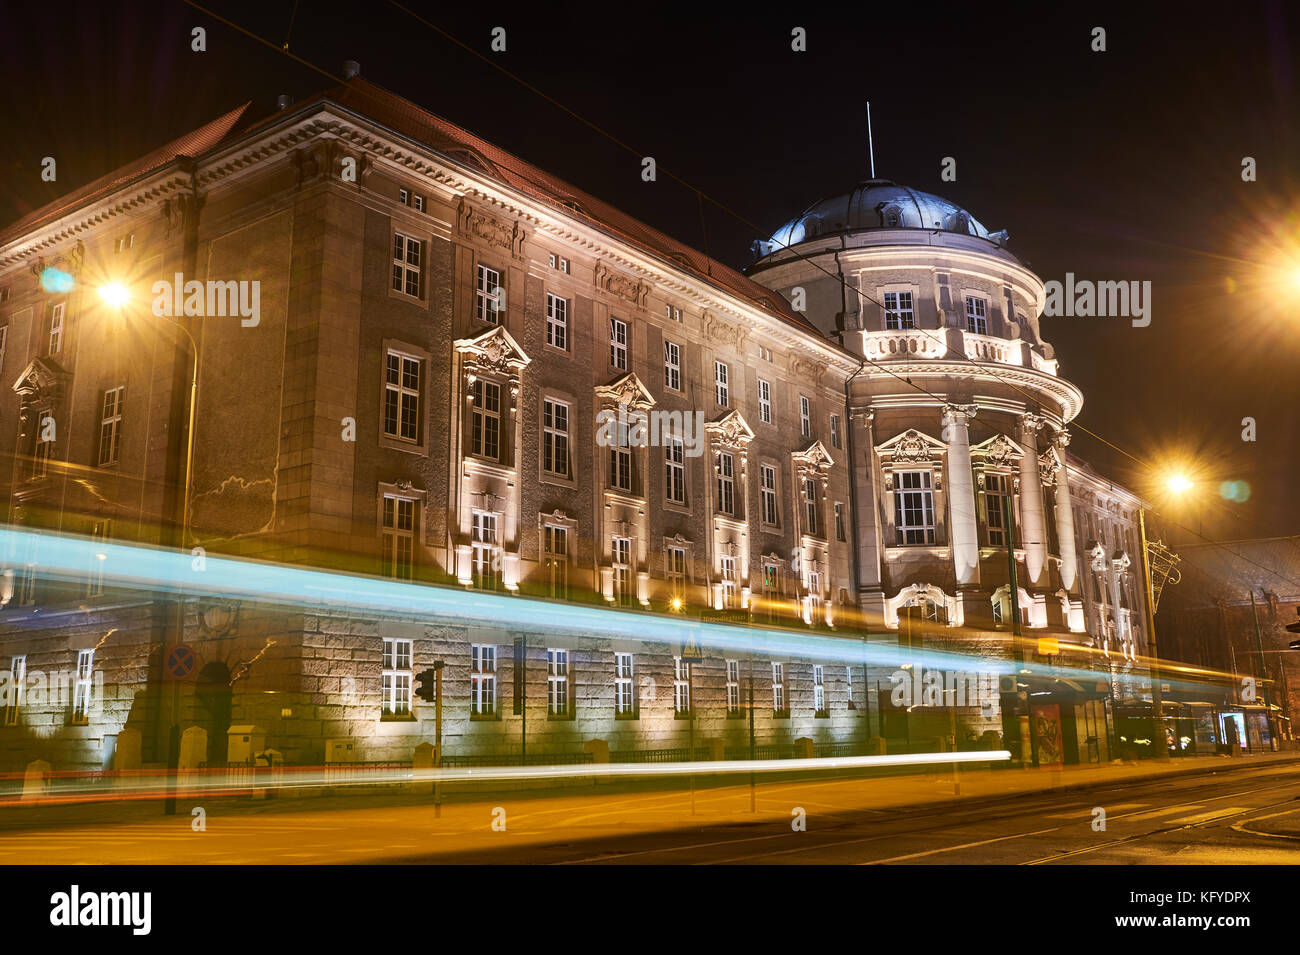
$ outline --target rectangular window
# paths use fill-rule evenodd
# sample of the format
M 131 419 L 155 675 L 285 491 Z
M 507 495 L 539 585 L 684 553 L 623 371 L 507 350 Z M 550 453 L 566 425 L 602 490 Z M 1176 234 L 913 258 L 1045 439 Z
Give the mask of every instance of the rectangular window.
M 803 493 L 805 512 L 805 525 L 804 532 L 811 536 L 818 536 L 818 528 L 817 485 L 815 479 L 805 478 L 803 482 Z
M 808 398 L 804 396 L 800 396 L 800 411 L 801 433 L 803 437 L 811 437 L 811 418 L 810 403 Z
M 886 292 L 883 296 L 886 315 L 886 330 L 911 329 L 915 328 L 913 298 L 911 290 L 900 292 Z
M 626 322 L 615 318 L 610 318 L 609 322 L 610 332 L 610 365 L 619 370 L 626 370 L 628 366 L 627 360 L 628 326 Z
M 932 486 L 932 475 L 930 471 L 903 471 L 894 473 L 895 488 L 894 495 L 897 544 L 933 544 L 935 540 L 934 508 Z
M 381 671 L 382 688 L 381 717 L 406 717 L 411 715 L 413 670 L 412 663 L 412 641 L 407 639 L 384 638 Z
M 413 195 L 412 200 L 412 208 L 419 212 L 424 212 L 424 197 L 420 195 Z
M 89 714 L 91 703 L 91 693 L 94 659 L 94 649 L 83 649 L 78 652 L 73 698 L 72 722 L 78 724 L 85 724 L 89 722 Z
M 851 666 L 846 665 L 845 670 L 845 685 L 847 708 L 851 710 L 856 708 L 853 692 L 853 672 Z
M 1006 506 L 1010 498 L 1007 475 L 999 474 L 985 474 L 985 500 L 987 544 L 990 546 L 1003 547 L 1007 544 Z
M 717 477 L 717 508 L 722 513 L 730 515 L 735 514 L 734 473 L 734 459 L 732 453 L 722 452 L 718 454 Z
M 665 498 L 670 502 L 684 505 L 686 501 L 685 479 L 684 442 L 678 438 L 668 437 L 665 441 L 664 451 L 665 457 Z
M 92 537 L 96 546 L 92 548 L 92 552 L 89 559 L 89 569 L 86 592 L 87 596 L 99 596 L 103 594 L 104 565 L 108 556 L 101 545 L 106 544 L 111 537 L 112 520 L 106 519 L 95 522 L 92 529 Z
M 760 345 L 758 349 L 760 359 L 768 362 L 772 362 L 772 353 L 770 348 Z
M 777 527 L 779 514 L 777 504 L 776 468 L 771 465 L 761 464 L 760 472 L 761 520 L 765 524 Z
M 841 447 L 840 421 L 840 416 L 836 414 L 830 414 L 830 438 L 832 447 L 837 449 Z
M 685 548 L 673 546 L 668 546 L 666 553 L 666 576 L 669 582 L 671 595 L 679 599 L 684 597 L 687 572 L 687 552 Z
M 570 272 L 570 264 L 568 258 L 561 257 L 559 260 L 559 269 L 562 273 L 567 274 Z
M 774 713 L 781 714 L 787 712 L 788 708 L 786 701 L 786 696 L 784 678 L 784 664 L 780 662 L 772 662 L 772 687 L 773 709 Z
M 548 696 L 548 714 L 557 717 L 567 716 L 570 710 L 568 677 L 569 653 L 567 649 L 547 649 Z
M 674 321 L 680 323 L 682 320 L 682 314 L 681 309 L 670 305 L 666 305 L 665 310 L 665 315 L 668 320 Z
M 772 598 L 780 594 L 780 567 L 774 562 L 766 560 L 763 564 L 763 592 Z
M 984 299 L 968 295 L 965 299 L 966 311 L 966 321 L 967 331 L 982 335 L 988 335 L 987 310 L 987 303 Z
M 101 411 L 101 423 L 98 456 L 98 466 L 107 467 L 118 465 L 120 458 L 120 442 L 122 418 L 122 405 L 124 385 L 103 392 Z
M 391 350 L 386 355 L 384 407 L 384 435 L 404 441 L 418 443 L 422 369 L 420 359 Z
M 634 664 L 632 653 L 615 652 L 615 712 L 619 715 L 632 715 L 635 711 Z
M 772 423 L 771 403 L 771 391 L 769 382 L 759 379 L 758 384 L 759 416 L 761 422 L 769 424 Z
M 568 331 L 568 303 L 565 299 L 547 292 L 546 303 L 546 343 L 562 351 L 567 351 Z
M 488 512 L 476 509 L 472 511 L 472 527 L 471 542 L 474 585 L 481 588 L 496 589 L 499 577 L 498 550 L 498 515 L 494 512 Z
M 814 708 L 816 714 L 823 715 L 826 713 L 826 703 L 824 679 L 824 669 L 823 665 L 814 665 L 813 670 Z
M 816 571 L 808 571 L 808 590 L 809 604 L 813 622 L 817 620 L 821 612 L 822 602 L 821 573 Z
M 385 494 L 383 501 L 382 560 L 382 575 L 389 578 L 408 580 L 413 577 L 413 562 L 417 501 Z
M 608 486 L 616 489 L 630 492 L 632 488 L 632 454 L 629 444 L 628 426 L 620 421 L 615 427 L 615 443 L 608 447 Z
M 549 585 L 549 597 L 560 599 L 567 599 L 568 536 L 568 527 L 561 525 L 546 524 L 543 528 L 543 557 Z
M 484 457 L 496 461 L 500 460 L 500 388 L 498 384 L 478 379 L 473 384 L 473 401 L 471 427 L 471 453 L 476 456 Z
M 399 202 L 404 205 L 410 205 L 410 194 L 408 190 L 403 188 L 399 188 Z
M 739 662 L 735 660 L 726 660 L 726 702 L 728 715 L 735 715 L 741 713 L 741 695 L 739 675 Z
M 54 356 L 60 354 L 64 335 L 66 307 L 66 303 L 59 303 L 52 306 L 50 319 L 48 355 Z
M 842 542 L 846 540 L 843 504 L 838 502 L 834 504 L 834 512 L 835 534 L 837 540 Z
M 624 605 L 630 602 L 631 592 L 632 559 L 631 554 L 631 538 L 621 537 L 614 537 L 612 541 L 613 595 L 615 603 Z
M 723 604 L 725 609 L 734 609 L 737 605 L 737 587 L 735 558 L 730 556 L 721 556 L 720 561 L 720 573 L 723 595 Z
M 569 406 L 565 403 L 546 398 L 543 402 L 543 470 L 547 473 L 566 478 L 570 476 L 569 449 Z
M 722 407 L 727 407 L 729 397 L 728 384 L 729 370 L 727 365 L 721 362 L 715 361 L 715 396 L 717 404 Z
M 500 272 L 480 263 L 477 268 L 476 309 L 476 316 L 479 321 L 495 325 L 502 324 L 504 309 L 503 290 Z
M 676 714 L 689 714 L 691 710 L 690 681 L 690 664 L 684 661 L 679 657 L 674 657 L 674 706 Z
M 665 386 L 673 391 L 681 391 L 681 358 L 679 345 L 670 341 L 664 340 Z
M 496 667 L 497 649 L 495 645 L 476 645 L 471 646 L 471 713 L 480 716 L 494 715 L 496 711 Z
M 422 243 L 418 240 L 400 233 L 395 233 L 394 238 L 392 274 L 392 286 L 393 290 L 418 298 L 421 290 Z
M 14 656 L 11 660 L 8 685 L 3 703 L 3 725 L 8 726 L 17 726 L 19 711 L 24 699 L 26 678 L 26 656 Z

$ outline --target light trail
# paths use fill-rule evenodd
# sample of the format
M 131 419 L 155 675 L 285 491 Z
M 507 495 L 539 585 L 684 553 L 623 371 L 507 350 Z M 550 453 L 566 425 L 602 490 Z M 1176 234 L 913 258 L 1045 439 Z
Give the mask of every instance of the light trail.
M 642 778 L 694 775 L 729 775 L 755 773 L 794 773 L 868 770 L 881 768 L 947 766 L 959 764 L 1007 762 L 1011 758 L 1009 750 L 757 760 L 689 761 L 666 763 L 608 763 L 523 767 L 497 766 L 427 769 L 401 768 L 367 768 L 363 765 L 341 764 L 332 772 L 322 768 L 249 767 L 234 771 L 215 769 L 177 775 L 177 797 L 190 798 L 202 795 L 242 795 L 254 790 L 284 790 L 385 785 L 514 781 L 540 781 L 561 779 Z M 91 780 L 72 774 L 61 779 L 56 773 L 48 777 L 44 794 L 19 800 L 11 795 L 0 806 L 28 806 L 53 803 L 161 798 L 168 794 L 172 775 L 140 773 L 123 776 L 98 776 Z M 14 791 L 21 790 L 22 776 L 15 776 L 6 781 L 18 784 Z

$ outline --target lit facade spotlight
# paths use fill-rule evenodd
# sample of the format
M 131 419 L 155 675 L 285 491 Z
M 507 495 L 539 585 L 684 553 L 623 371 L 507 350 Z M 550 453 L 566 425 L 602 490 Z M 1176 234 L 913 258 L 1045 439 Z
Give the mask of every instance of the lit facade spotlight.
M 670 603 L 671 609 L 675 612 L 680 612 L 683 606 L 683 600 L 679 597 L 673 597 Z
M 98 292 L 105 303 L 114 308 L 121 308 L 130 300 L 130 292 L 122 283 L 112 282 L 99 287 Z
M 1194 486 L 1192 481 L 1184 475 L 1179 474 L 1170 477 L 1167 483 L 1168 488 L 1175 494 L 1179 494 L 1187 492 Z

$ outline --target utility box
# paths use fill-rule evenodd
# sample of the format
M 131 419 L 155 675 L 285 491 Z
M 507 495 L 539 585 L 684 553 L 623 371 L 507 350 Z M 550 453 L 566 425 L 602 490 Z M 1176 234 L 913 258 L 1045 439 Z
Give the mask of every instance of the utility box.
M 228 729 L 228 750 L 227 761 L 231 763 L 251 763 L 253 755 L 266 749 L 265 741 L 266 735 L 265 730 L 252 724 L 232 726 Z
M 330 739 L 325 741 L 325 764 L 344 763 L 350 763 L 355 761 L 355 745 L 353 739 Z

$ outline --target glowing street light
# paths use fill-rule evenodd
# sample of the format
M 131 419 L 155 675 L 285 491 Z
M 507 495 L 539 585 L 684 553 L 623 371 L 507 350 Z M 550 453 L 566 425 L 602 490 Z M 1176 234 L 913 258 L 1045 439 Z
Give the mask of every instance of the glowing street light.
M 130 293 L 126 286 L 118 282 L 112 282 L 99 287 L 98 292 L 101 297 L 109 306 L 121 309 L 130 299 Z
M 1192 489 L 1194 483 L 1183 474 L 1175 474 L 1168 479 L 1167 484 L 1170 491 L 1176 494 L 1182 494 Z

